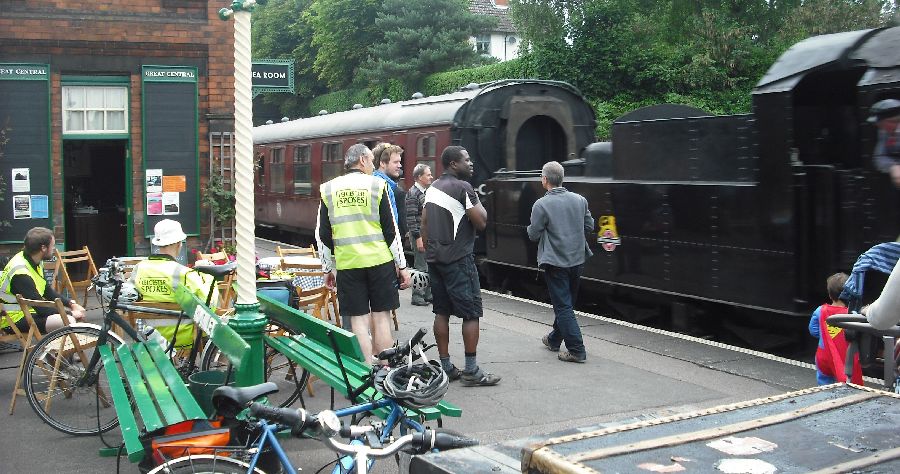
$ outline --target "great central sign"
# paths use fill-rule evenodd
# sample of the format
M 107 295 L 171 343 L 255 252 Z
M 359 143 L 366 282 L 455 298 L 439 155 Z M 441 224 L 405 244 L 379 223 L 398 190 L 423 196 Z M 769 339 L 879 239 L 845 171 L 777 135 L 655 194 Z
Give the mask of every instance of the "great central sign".
M 293 60 L 288 59 L 284 60 L 280 59 L 262 59 L 253 61 L 252 66 L 252 84 L 254 95 L 264 92 L 294 92 L 294 67 Z

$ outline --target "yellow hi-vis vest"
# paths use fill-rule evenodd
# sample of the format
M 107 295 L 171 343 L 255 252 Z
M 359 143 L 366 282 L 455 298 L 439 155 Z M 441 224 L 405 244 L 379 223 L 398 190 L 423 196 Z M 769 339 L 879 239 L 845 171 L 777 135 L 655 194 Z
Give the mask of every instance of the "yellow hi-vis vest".
M 0 300 L 2 300 L 3 308 L 13 323 L 17 322 L 23 318 L 24 314 L 17 302 L 15 295 L 11 293 L 11 282 L 13 277 L 21 274 L 25 274 L 31 277 L 39 294 L 43 296 L 47 283 L 43 275 L 43 262 L 39 262 L 37 269 L 33 269 L 23 251 L 21 251 L 13 256 L 0 274 Z M 0 328 L 9 326 L 8 319 L 3 319 L 0 323 Z M 33 308 L 30 312 L 34 313 Z
M 379 208 L 386 184 L 384 180 L 362 173 L 354 173 L 341 176 L 321 185 L 320 193 L 328 210 L 334 243 L 334 252 L 336 268 L 342 270 L 373 267 L 394 260 L 390 250 L 384 239 L 380 222 Z
M 205 303 L 212 280 L 211 276 L 204 275 L 167 258 L 153 256 L 139 262 L 135 265 L 131 278 L 135 286 L 141 295 L 141 301 L 176 303 L 175 294 L 177 288 L 182 285 L 199 298 L 201 302 Z M 193 341 L 193 325 L 188 314 L 178 327 L 178 334 L 174 344 L 178 347 L 189 346 Z M 153 319 L 149 321 L 166 339 L 171 340 L 175 337 L 175 326 L 178 319 Z M 214 289 L 210 304 L 212 310 L 217 306 L 218 292 Z

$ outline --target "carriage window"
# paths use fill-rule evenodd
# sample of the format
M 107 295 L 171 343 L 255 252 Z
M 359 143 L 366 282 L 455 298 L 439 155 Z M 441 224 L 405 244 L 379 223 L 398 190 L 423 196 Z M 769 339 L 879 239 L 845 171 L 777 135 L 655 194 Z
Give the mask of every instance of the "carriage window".
M 322 181 L 323 183 L 341 175 L 343 168 L 343 160 L 341 143 L 327 143 L 323 145 Z
M 417 143 L 417 159 L 420 160 L 426 158 L 434 158 L 436 155 L 436 136 L 432 134 L 430 135 L 424 135 L 419 137 Z
M 281 193 L 285 191 L 284 174 L 284 148 L 277 148 L 272 150 L 269 174 L 270 172 L 270 192 Z
M 311 194 L 311 171 L 310 148 L 309 145 L 295 147 L 293 161 L 293 189 L 294 194 Z
M 264 188 L 266 183 L 265 178 L 265 171 L 264 160 L 265 156 L 262 152 L 257 155 L 254 168 L 255 167 L 257 178 L 257 185 Z

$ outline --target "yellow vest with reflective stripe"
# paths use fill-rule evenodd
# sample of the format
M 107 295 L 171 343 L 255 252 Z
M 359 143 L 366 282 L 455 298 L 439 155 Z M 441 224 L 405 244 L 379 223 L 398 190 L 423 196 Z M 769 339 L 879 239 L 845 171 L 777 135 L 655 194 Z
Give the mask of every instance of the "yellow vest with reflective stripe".
M 175 292 L 179 286 L 184 286 L 205 304 L 212 280 L 211 276 L 204 275 L 177 262 L 166 258 L 152 256 L 135 264 L 131 278 L 135 286 L 141 295 L 141 301 L 176 303 Z M 189 314 L 187 319 L 183 320 L 179 328 L 175 346 L 186 346 L 192 343 L 193 328 Z M 148 321 L 167 339 L 172 340 L 177 319 L 154 319 Z M 210 303 L 211 308 L 216 309 L 218 292 L 213 290 L 213 296 Z
M 43 296 L 47 283 L 43 275 L 43 262 L 39 262 L 37 269 L 33 269 L 23 251 L 12 257 L 0 275 L 0 299 L 7 314 L 14 323 L 23 318 L 24 314 L 16 301 L 16 297 L 11 292 L 11 282 L 13 277 L 17 275 L 24 274 L 31 277 L 39 294 Z M 6 318 L 0 322 L 0 328 L 8 326 Z M 34 313 L 33 308 L 30 312 Z
M 337 270 L 373 267 L 393 260 L 393 256 L 383 236 L 380 220 L 379 208 L 386 184 L 384 180 L 362 173 L 353 172 L 339 177 L 321 185 L 320 193 L 328 210 L 334 243 L 334 253 Z

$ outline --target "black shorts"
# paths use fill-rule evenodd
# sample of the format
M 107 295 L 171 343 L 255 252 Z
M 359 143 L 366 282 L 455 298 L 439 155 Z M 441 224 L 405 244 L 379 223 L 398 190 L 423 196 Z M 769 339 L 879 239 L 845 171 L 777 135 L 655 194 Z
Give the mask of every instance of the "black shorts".
M 391 261 L 372 267 L 337 271 L 336 281 L 340 315 L 347 317 L 365 315 L 374 312 L 390 311 L 399 308 L 399 293 L 396 285 L 397 281 L 396 267 L 392 259 Z
M 471 254 L 451 263 L 428 262 L 428 269 L 433 299 L 433 313 L 440 315 L 455 315 L 465 320 L 482 318 L 483 312 L 478 273 L 474 261 L 474 256 Z
M 32 317 L 37 327 L 38 331 L 42 334 L 46 333 L 46 323 L 48 316 L 43 316 L 36 314 L 32 314 Z M 29 329 L 28 324 L 27 318 L 23 317 L 15 323 L 20 332 L 27 333 Z M 6 334 L 15 334 L 11 327 L 4 327 L 3 330 Z

